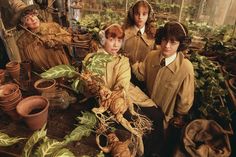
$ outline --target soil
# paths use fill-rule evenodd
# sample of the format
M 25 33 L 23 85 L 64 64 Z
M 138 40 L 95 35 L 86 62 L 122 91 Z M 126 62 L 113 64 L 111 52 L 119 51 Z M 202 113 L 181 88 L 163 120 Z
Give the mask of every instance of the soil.
M 54 83 L 50 81 L 46 81 L 44 82 L 43 82 L 37 85 L 39 86 L 36 87 L 41 88 L 45 88 L 50 86 Z
M 64 137 L 70 133 L 74 129 L 78 123 L 75 118 L 78 116 L 81 116 L 81 111 L 88 111 L 88 103 L 82 104 L 74 103 L 76 104 L 71 104 L 68 108 L 64 110 L 60 109 L 50 109 L 49 112 L 47 127 L 46 126 L 47 132 L 47 137 L 61 141 L 62 141 Z M 23 119 L 16 121 L 11 120 L 7 115 L 0 111 L 0 131 L 6 133 L 10 136 L 24 137 L 28 138 L 32 135 L 33 131 L 28 128 Z M 77 142 L 72 142 L 67 146 L 74 154 L 77 157 L 84 155 L 87 155 L 93 157 L 97 155 L 100 151 L 96 144 L 95 138 L 95 134 L 91 134 L 89 137 L 83 138 Z M 0 156 L 8 157 L 9 156 L 13 157 L 14 156 L 20 156 L 25 144 L 26 140 L 23 140 L 18 143 L 8 147 L 0 147 Z M 38 112 L 37 110 L 32 112 Z
M 29 115 L 31 114 L 35 114 L 40 112 L 44 109 L 42 108 L 38 109 L 35 109 L 30 112 Z

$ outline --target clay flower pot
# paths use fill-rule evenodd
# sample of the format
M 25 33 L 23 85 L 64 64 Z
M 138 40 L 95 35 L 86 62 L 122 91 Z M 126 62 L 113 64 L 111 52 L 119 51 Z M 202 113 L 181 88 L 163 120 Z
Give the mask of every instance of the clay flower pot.
M 5 81 L 5 70 L 1 69 L 0 70 L 0 84 L 3 84 Z
M 6 69 L 13 79 L 20 80 L 20 64 L 19 63 L 15 61 L 12 61 L 6 64 Z
M 11 61 L 7 63 L 6 66 L 7 71 L 8 70 L 12 70 L 19 69 L 20 68 L 20 64 L 18 62 L 14 61 Z
M 18 85 L 13 83 L 8 83 L 10 84 L 7 84 L 0 86 L 0 101 L 10 101 L 16 98 L 19 94 L 19 87 Z
M 41 80 L 37 80 L 34 84 L 35 90 L 36 88 L 39 93 L 48 92 L 54 92 L 56 88 L 56 80 L 52 79 L 39 79 Z
M 47 121 L 49 104 L 49 101 L 45 98 L 41 96 L 31 96 L 29 97 L 28 97 L 19 102 L 19 103 L 16 108 L 18 114 L 24 118 L 28 126 L 31 130 L 34 130 L 41 129 L 43 126 Z

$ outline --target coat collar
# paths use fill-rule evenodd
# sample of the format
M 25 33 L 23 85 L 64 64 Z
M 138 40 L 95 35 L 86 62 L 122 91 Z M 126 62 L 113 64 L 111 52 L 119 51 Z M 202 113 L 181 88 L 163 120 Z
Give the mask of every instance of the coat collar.
M 138 29 L 135 27 L 129 27 L 131 28 L 127 28 L 125 32 L 125 36 L 126 40 L 133 37 L 137 35 Z M 144 29 L 144 32 L 141 37 L 143 41 L 144 41 L 146 45 L 150 46 L 153 45 L 154 41 L 153 39 L 149 39 Z
M 184 56 L 182 52 L 178 52 L 176 58 L 173 62 L 166 66 L 165 67 L 169 69 L 172 73 L 174 73 L 178 72 L 181 67 L 182 64 L 185 57 Z M 157 57 L 158 58 L 159 58 L 155 65 L 153 66 L 160 66 L 160 64 L 161 60 L 165 57 L 163 55 L 162 57 L 160 50 Z

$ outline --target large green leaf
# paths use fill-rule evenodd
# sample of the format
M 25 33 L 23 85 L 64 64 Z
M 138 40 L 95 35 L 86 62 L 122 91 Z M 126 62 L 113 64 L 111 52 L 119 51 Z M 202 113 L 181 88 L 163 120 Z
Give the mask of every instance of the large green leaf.
M 42 143 L 37 149 L 35 154 L 36 154 L 37 157 L 44 157 L 49 156 L 55 152 L 57 150 L 61 148 L 66 145 L 65 142 L 60 142 L 54 139 L 47 139 L 46 142 Z
M 18 142 L 23 139 L 25 139 L 25 138 L 11 137 L 10 138 L 7 134 L 0 132 L 0 146 L 9 146 L 14 144 Z
M 47 130 L 45 129 L 46 125 L 46 123 L 43 128 L 41 130 L 35 131 L 28 141 L 26 143 L 22 153 L 22 157 L 32 157 L 31 152 L 34 145 L 42 139 L 46 137 Z
M 64 148 L 60 150 L 52 155 L 52 157 L 75 157 L 75 155 L 68 149 Z
M 79 124 L 83 124 L 87 126 L 92 129 L 93 128 L 94 128 L 97 122 L 97 118 L 96 118 L 95 114 L 94 114 L 90 112 L 83 112 L 82 115 L 82 117 L 77 117 L 76 119 L 81 123 Z
M 71 85 L 73 90 L 78 93 L 78 92 L 83 93 L 84 90 L 83 81 L 79 79 L 75 79 L 72 84 L 73 85 Z
M 88 70 L 96 75 L 104 75 L 105 70 L 106 66 L 107 63 L 111 61 L 112 61 L 113 57 L 112 55 L 98 52 L 98 53 L 95 54 L 91 57 L 85 62 L 83 62 L 84 66 L 84 69 L 87 70 Z
M 79 73 L 77 72 L 76 72 L 75 68 L 69 65 L 60 65 L 53 67 L 46 71 L 40 74 L 41 77 L 47 79 L 53 79 L 63 77 L 71 78 L 75 76 L 75 75 Z
M 85 125 L 80 125 L 76 127 L 69 135 L 65 136 L 66 143 L 68 143 L 74 141 L 78 141 L 82 139 L 82 137 L 85 137 L 83 136 L 88 137 L 90 135 L 92 130 Z

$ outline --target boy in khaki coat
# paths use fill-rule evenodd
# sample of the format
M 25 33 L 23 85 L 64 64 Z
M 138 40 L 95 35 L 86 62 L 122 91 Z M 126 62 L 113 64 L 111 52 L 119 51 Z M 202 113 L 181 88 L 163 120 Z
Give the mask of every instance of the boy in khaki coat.
M 163 111 L 165 115 L 164 121 L 164 125 L 166 136 L 168 141 L 168 137 L 167 128 L 170 127 L 181 128 L 184 124 L 184 118 L 192 106 L 194 97 L 194 71 L 192 63 L 187 59 L 185 57 L 181 51 L 186 50 L 191 41 L 188 37 L 187 30 L 185 26 L 178 22 L 169 22 L 165 24 L 164 28 L 160 28 L 156 38 L 156 43 L 160 45 L 161 49 L 150 52 L 144 62 L 139 63 L 135 63 L 132 67 L 135 75 L 141 80 L 145 81 L 148 94 L 155 103 L 160 106 Z

